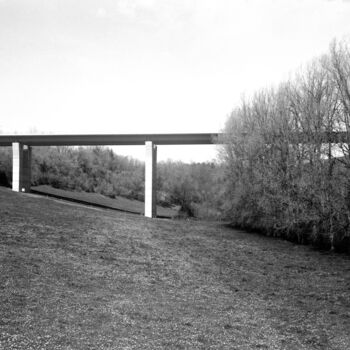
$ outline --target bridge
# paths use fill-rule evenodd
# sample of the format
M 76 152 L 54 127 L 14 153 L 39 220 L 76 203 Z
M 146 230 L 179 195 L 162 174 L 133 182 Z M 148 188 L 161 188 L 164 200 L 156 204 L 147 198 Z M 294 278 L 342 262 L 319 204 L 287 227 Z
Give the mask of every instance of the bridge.
M 217 133 L 183 133 L 181 134 L 86 134 L 64 135 L 0 135 L 0 146 L 12 146 L 13 160 L 12 190 L 18 192 L 29 192 L 31 184 L 31 168 L 32 146 L 102 146 L 107 145 L 112 146 L 145 145 L 146 152 L 145 161 L 145 217 L 156 217 L 156 175 L 157 153 L 157 145 L 197 145 L 216 144 L 221 142 L 221 134 Z

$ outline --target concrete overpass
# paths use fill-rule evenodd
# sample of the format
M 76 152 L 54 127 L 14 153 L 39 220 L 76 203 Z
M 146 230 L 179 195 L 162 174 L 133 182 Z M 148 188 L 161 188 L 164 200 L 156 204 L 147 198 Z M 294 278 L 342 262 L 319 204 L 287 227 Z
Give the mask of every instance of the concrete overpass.
M 116 146 L 120 145 L 124 146 L 129 145 L 145 145 L 146 150 L 145 165 L 145 217 L 156 217 L 156 174 L 157 152 L 157 145 L 198 145 L 215 144 L 221 142 L 221 134 L 215 133 L 188 133 L 186 134 L 99 134 L 51 135 L 0 135 L 0 146 L 11 146 L 13 153 L 13 167 L 12 190 L 18 192 L 29 192 L 31 183 L 31 168 L 32 146 L 78 146 L 111 145 Z

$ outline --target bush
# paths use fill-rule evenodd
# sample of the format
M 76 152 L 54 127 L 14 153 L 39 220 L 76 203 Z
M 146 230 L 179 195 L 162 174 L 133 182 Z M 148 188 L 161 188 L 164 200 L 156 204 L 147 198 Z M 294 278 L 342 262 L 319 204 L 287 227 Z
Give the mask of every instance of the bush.
M 234 225 L 257 230 L 301 243 L 309 242 L 319 246 L 338 249 L 349 242 L 350 194 L 349 188 L 350 156 L 350 134 L 345 131 L 350 130 L 350 56 L 348 46 L 334 42 L 328 54 L 315 61 L 292 80 L 282 84 L 278 89 L 263 90 L 254 95 L 250 100 L 245 100 L 240 107 L 233 111 L 227 122 L 225 129 L 226 141 L 223 157 L 228 175 L 226 205 L 227 215 Z M 342 143 L 335 142 L 330 136 L 342 130 Z

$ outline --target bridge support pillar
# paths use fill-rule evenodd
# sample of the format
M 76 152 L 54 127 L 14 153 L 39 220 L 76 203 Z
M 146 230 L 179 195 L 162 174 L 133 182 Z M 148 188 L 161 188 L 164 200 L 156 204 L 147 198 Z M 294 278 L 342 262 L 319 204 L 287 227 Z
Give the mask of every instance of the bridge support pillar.
M 12 176 L 12 190 L 18 192 L 29 192 L 31 183 L 31 147 L 20 143 L 16 142 L 12 144 L 13 157 Z
M 157 156 L 157 148 L 152 141 L 146 141 L 145 144 L 146 148 L 145 169 L 145 217 L 153 218 L 157 216 L 156 209 L 156 178 Z

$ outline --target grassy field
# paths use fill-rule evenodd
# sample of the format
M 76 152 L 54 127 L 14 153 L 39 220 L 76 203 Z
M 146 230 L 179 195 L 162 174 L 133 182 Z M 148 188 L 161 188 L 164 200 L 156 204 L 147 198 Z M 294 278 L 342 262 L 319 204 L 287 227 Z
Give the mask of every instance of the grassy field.
M 253 234 L 248 234 L 214 223 L 158 219 L 147 219 L 142 216 L 66 203 L 29 194 L 19 194 L 0 187 L 0 349 L 43 349 L 47 350 L 64 349 L 242 349 L 350 349 L 350 257 L 314 251 L 310 248 Z
M 117 197 L 113 199 L 102 195 L 97 193 L 76 192 L 57 189 L 47 185 L 43 185 L 39 186 L 35 186 L 31 188 L 32 191 L 39 194 L 53 196 L 58 198 L 71 200 L 87 204 L 91 204 L 102 207 L 114 209 L 122 211 L 140 214 L 144 214 L 144 202 L 136 200 L 129 199 L 122 197 Z M 171 218 L 175 217 L 178 213 L 178 211 L 172 208 L 168 208 L 157 206 L 157 216 L 165 218 Z

